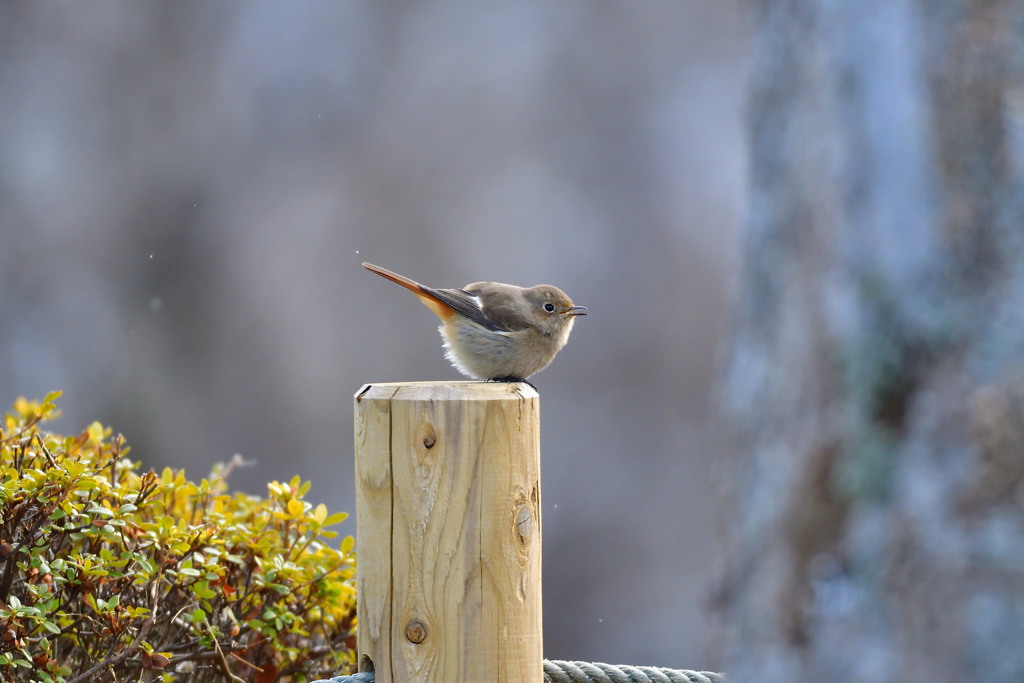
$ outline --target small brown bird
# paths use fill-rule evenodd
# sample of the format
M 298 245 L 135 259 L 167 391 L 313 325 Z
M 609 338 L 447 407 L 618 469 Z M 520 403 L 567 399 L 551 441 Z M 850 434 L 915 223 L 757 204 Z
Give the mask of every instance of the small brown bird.
M 460 289 L 434 289 L 377 266 L 363 262 L 364 267 L 410 290 L 443 321 L 439 329 L 444 341 L 445 355 L 460 372 L 474 379 L 513 381 L 523 381 L 548 366 L 561 348 L 566 344 L 576 316 L 586 315 L 586 307 L 576 306 L 565 293 L 552 285 L 539 285 L 527 288 L 492 282 L 474 283 Z

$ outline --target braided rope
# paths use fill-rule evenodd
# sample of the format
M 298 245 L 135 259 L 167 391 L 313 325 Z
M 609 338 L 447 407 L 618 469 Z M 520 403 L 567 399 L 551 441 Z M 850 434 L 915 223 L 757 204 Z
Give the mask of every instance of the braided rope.
M 314 683 L 374 683 L 374 672 L 363 672 L 357 674 L 338 676 L 327 679 L 321 679 L 311 682 Z
M 599 663 L 576 662 L 553 660 L 544 660 L 545 683 L 724 683 L 724 677 L 717 673 L 652 667 L 618 666 Z
M 577 662 L 554 660 L 544 660 L 544 683 L 725 683 L 725 677 L 718 673 L 650 667 L 617 666 L 600 663 Z M 345 676 L 341 676 L 312 682 L 315 683 L 373 683 L 374 679 L 373 671 Z

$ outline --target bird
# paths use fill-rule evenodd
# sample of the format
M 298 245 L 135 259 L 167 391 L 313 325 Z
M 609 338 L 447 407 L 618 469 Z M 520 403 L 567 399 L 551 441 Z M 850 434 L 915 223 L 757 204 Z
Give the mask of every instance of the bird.
M 375 265 L 363 262 L 363 267 L 410 290 L 441 319 L 440 331 L 445 355 L 457 370 L 472 379 L 494 381 L 523 382 L 549 365 L 559 351 L 567 342 L 576 317 L 587 315 L 587 308 L 575 305 L 565 293 L 556 287 L 544 284 L 526 288 L 494 282 L 477 282 L 458 289 L 434 289 Z

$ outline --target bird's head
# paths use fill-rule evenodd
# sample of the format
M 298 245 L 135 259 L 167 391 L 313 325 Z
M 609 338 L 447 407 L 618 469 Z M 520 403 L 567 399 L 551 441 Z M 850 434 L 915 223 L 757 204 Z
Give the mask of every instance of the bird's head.
M 524 294 L 529 307 L 528 313 L 539 331 L 552 336 L 567 336 L 572 327 L 575 317 L 586 314 L 586 307 L 574 305 L 572 301 L 566 294 L 556 287 L 549 285 L 538 285 L 525 290 Z

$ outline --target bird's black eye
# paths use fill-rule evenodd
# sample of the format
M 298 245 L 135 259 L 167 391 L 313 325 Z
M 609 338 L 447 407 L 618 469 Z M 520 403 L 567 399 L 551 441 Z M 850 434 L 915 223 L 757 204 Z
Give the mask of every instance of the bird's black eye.
M 550 303 L 546 303 L 545 305 L 544 303 L 544 309 L 549 312 L 553 312 L 555 309 L 554 305 Z

